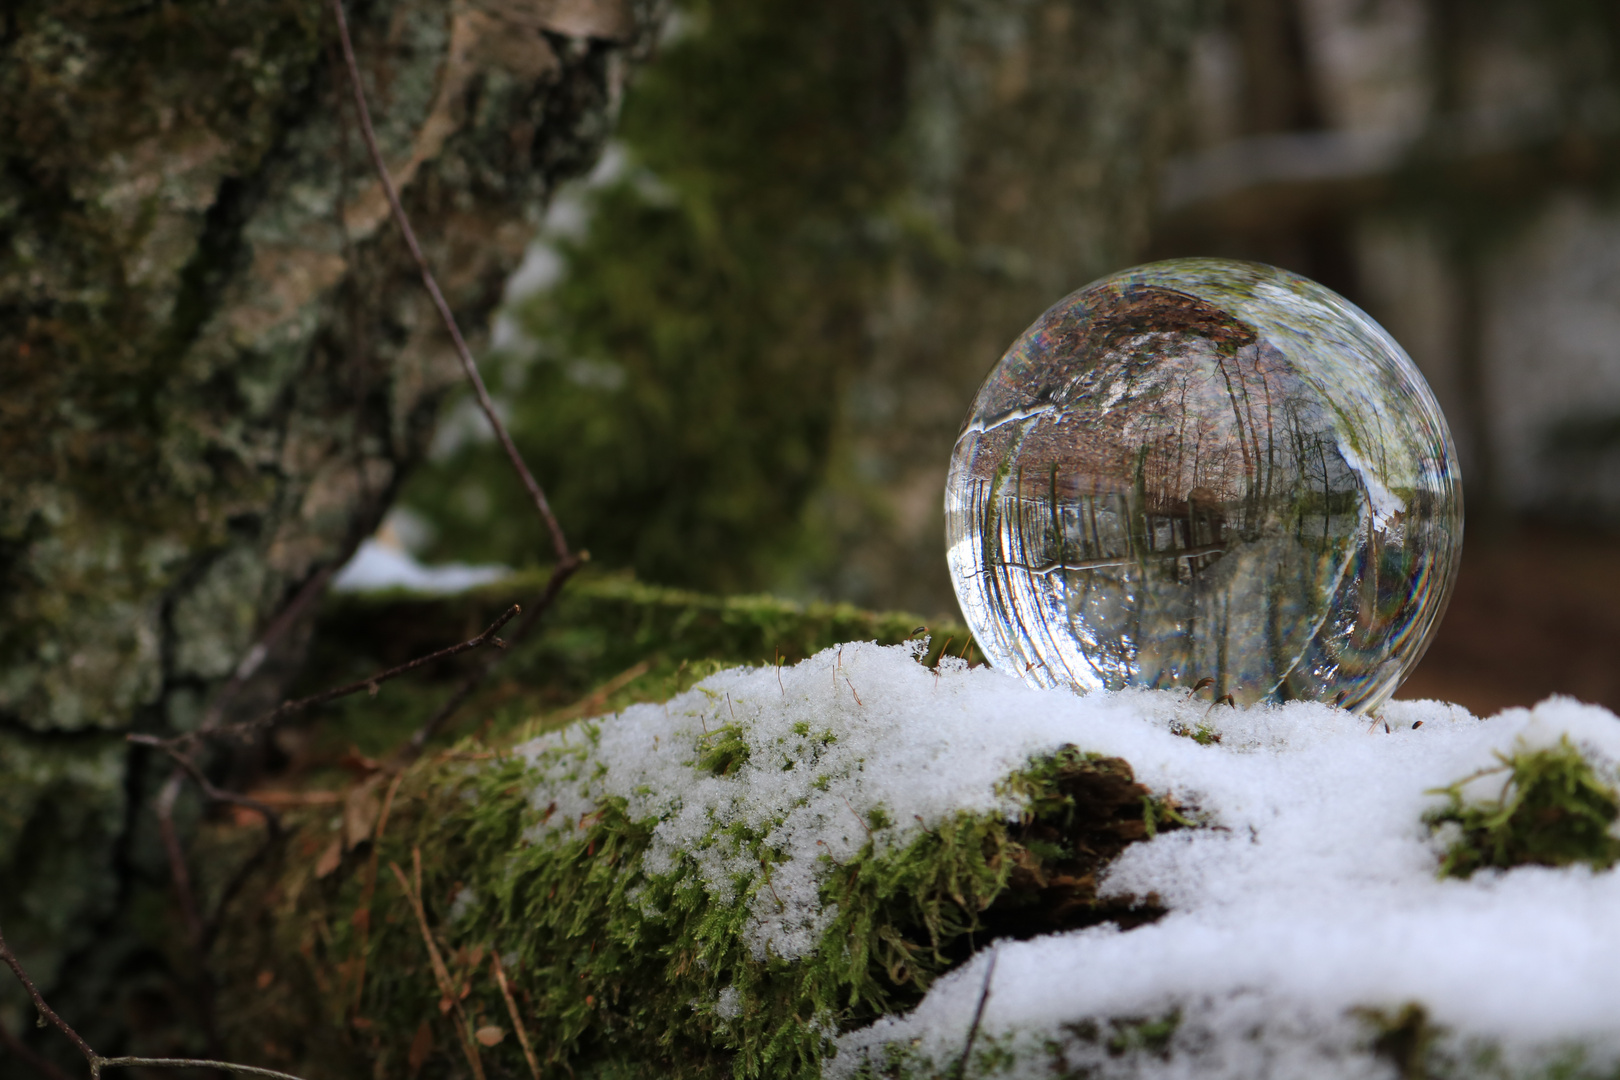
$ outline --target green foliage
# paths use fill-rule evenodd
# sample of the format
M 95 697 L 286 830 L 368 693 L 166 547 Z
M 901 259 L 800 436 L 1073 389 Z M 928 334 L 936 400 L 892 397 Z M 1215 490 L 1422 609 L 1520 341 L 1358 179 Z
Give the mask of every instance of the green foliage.
M 1610 832 L 1620 812 L 1620 795 L 1564 736 L 1556 746 L 1539 749 L 1519 748 L 1510 755 L 1497 755 L 1502 765 L 1459 781 L 1436 792 L 1448 796 L 1447 804 L 1426 816 L 1432 828 L 1452 825 L 1461 832 L 1442 859 L 1440 875 L 1467 878 L 1482 867 L 1507 868 L 1523 865 L 1563 866 L 1583 862 L 1597 869 L 1608 869 L 1620 858 L 1620 840 Z M 1465 797 L 1465 788 L 1483 777 L 1504 773 L 1502 793 L 1494 799 L 1473 802 Z
M 922 6 L 910 0 L 838 0 L 810 5 L 693 0 L 681 6 L 684 29 L 629 91 L 620 132 L 634 164 L 628 176 L 588 193 L 589 227 L 583 238 L 558 242 L 567 270 L 557 288 L 530 301 L 519 318 L 542 348 L 538 362 L 506 366 L 514 435 L 576 539 L 603 561 L 661 582 L 735 592 L 780 580 L 782 568 L 826 557 L 816 532 L 806 528 L 805 504 L 826 475 L 840 387 L 868 337 L 866 303 L 881 276 L 893 226 L 881 225 L 903 175 L 896 145 L 903 117 L 907 38 Z M 443 528 L 434 553 L 529 564 L 546 548 L 543 535 L 493 445 L 470 446 L 418 473 L 404 496 Z

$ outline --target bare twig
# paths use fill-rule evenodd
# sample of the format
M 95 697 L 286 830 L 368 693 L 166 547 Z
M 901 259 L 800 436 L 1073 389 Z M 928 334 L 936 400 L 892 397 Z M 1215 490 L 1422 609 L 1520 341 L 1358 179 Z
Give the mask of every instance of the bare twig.
M 445 999 L 449 1000 L 455 1012 L 456 1027 L 462 1043 L 463 1049 L 476 1080 L 484 1080 L 484 1074 L 479 1054 L 453 982 L 432 935 L 418 889 L 414 890 L 397 862 L 390 861 L 389 865 L 417 916 L 422 936 L 428 952 L 435 979 Z M 416 848 L 413 852 L 415 870 L 420 877 L 420 851 Z
M 401 759 L 407 761 L 417 757 L 427 742 L 465 702 L 499 662 L 499 655 L 493 655 L 468 673 L 437 711 L 415 732 L 400 752 Z M 560 563 L 554 568 L 540 597 L 527 611 L 512 632 L 512 640 L 519 640 L 530 631 L 543 613 L 547 610 L 568 580 L 580 567 L 586 556 L 582 554 L 569 556 L 568 560 Z
M 537 1060 L 529 1040 L 518 1008 L 507 982 L 497 950 L 491 949 L 491 966 L 513 1022 L 515 1032 L 534 1080 L 540 1080 L 540 1072 Z
M 97 1055 L 87 1042 L 49 1006 L 26 971 L 10 949 L 2 934 L 0 934 L 0 962 L 4 962 L 12 971 L 32 1001 L 39 1015 L 69 1038 L 91 1066 L 92 1075 L 98 1075 Z
M 298 1076 L 277 1070 L 216 1060 L 136 1057 L 120 1057 L 104 1058 L 98 1056 L 92 1074 L 99 1079 L 101 1067 L 119 1067 L 213 1069 L 240 1075 L 266 1077 L 272 1080 L 301 1080 Z
M 141 734 L 132 734 L 125 737 L 130 743 L 155 747 L 168 755 L 198 786 L 206 798 L 215 801 L 244 807 L 261 815 L 272 833 L 278 835 L 282 832 L 280 818 L 274 809 L 256 799 L 220 788 L 211 782 L 195 761 L 176 744 L 179 740 L 164 739 L 156 736 Z
M 965 1045 L 957 1066 L 956 1073 L 957 1080 L 965 1080 L 967 1067 L 990 993 L 992 981 L 999 953 L 993 945 L 992 947 L 983 984 Z
M 272 726 L 282 718 L 364 690 L 374 692 L 381 684 L 429 664 L 490 644 L 503 648 L 506 643 L 495 634 L 523 609 L 514 603 L 480 635 L 354 682 L 296 700 L 286 702 L 255 719 L 205 730 L 201 729 L 170 738 L 139 734 L 127 736 L 128 741 L 165 750 L 190 772 L 196 768 L 182 752 L 207 737 L 245 736 Z M 222 801 L 233 801 L 229 793 L 221 793 Z
M 545 494 L 516 447 L 497 412 L 466 341 L 426 259 L 383 156 L 376 137 L 355 52 L 341 0 L 330 0 L 363 139 L 394 219 L 420 273 L 421 279 L 441 318 L 480 407 L 549 532 L 556 563 L 543 593 L 514 632 L 514 639 L 521 638 L 554 600 L 562 587 L 588 556 L 572 551 Z M 499 660 L 492 658 L 474 668 L 402 749 L 401 756 L 407 760 L 418 755 L 426 743 L 471 695 Z
M 93 1080 L 99 1080 L 103 1068 L 142 1067 L 197 1068 L 217 1069 L 242 1075 L 267 1077 L 271 1080 L 301 1080 L 292 1074 L 270 1069 L 212 1060 L 179 1058 L 105 1057 L 100 1055 L 64 1020 L 48 1004 L 31 978 L 0 934 L 0 960 L 10 968 L 24 988 L 41 1017 L 65 1035 L 85 1058 Z
M 156 810 L 161 836 L 184 920 L 194 948 L 204 939 L 204 927 L 197 905 L 183 848 L 174 825 L 173 812 L 185 772 L 177 766 L 170 774 L 156 800 Z
M 330 5 L 336 21 L 356 107 L 361 133 L 396 222 L 418 268 L 424 285 L 438 310 L 481 408 L 549 530 L 556 559 L 561 564 L 568 562 L 571 554 L 566 539 L 543 491 L 523 460 L 498 415 L 468 347 L 421 249 L 383 157 L 375 135 L 341 0 L 331 0 Z

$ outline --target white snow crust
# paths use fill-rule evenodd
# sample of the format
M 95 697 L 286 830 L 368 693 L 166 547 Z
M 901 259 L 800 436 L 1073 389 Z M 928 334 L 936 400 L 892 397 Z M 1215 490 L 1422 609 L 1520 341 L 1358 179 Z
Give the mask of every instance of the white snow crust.
M 725 835 L 740 826 L 764 837 L 781 860 L 754 898 L 749 938 L 756 955 L 799 956 L 816 947 L 829 915 L 817 902 L 823 854 L 843 862 L 865 844 L 875 808 L 893 824 L 870 833 L 880 851 L 960 810 L 1019 812 L 997 783 L 1032 759 L 1067 744 L 1129 761 L 1141 782 L 1196 809 L 1210 827 L 1165 833 L 1127 848 L 1103 882 L 1104 894 L 1157 894 L 1169 915 L 1130 932 L 1104 926 L 990 947 L 936 984 L 915 1011 L 842 1036 L 828 1073 L 847 1076 L 892 1044 L 943 1063 L 956 1060 L 979 1004 L 993 950 L 996 964 L 977 1037 L 1045 1076 L 1053 1046 L 1098 1076 L 1351 1078 L 1391 1073 L 1368 1049 L 1369 1027 L 1354 1011 L 1421 1003 L 1458 1048 L 1489 1041 L 1511 1061 L 1537 1062 L 1578 1043 L 1591 1061 L 1620 1058 L 1620 880 L 1614 872 L 1527 867 L 1460 880 L 1436 878 L 1441 845 L 1421 820 L 1442 787 L 1498 763 L 1493 754 L 1570 739 L 1611 778 L 1620 755 L 1620 720 L 1606 710 L 1560 697 L 1484 720 L 1441 702 L 1390 702 L 1376 723 L 1318 703 L 1214 709 L 1178 690 L 1075 694 L 1034 688 L 1013 677 L 947 659 L 937 673 L 917 663 L 920 647 L 849 643 L 782 670 L 769 667 L 723 671 L 676 698 L 548 735 L 519 748 L 542 776 L 532 800 L 550 814 L 544 829 L 573 829 L 606 796 L 626 798 L 633 818 L 660 817 L 646 869 L 667 871 L 677 850 L 695 854 L 709 890 L 727 899 L 761 867 Z M 1073 1041 L 1074 1024 L 1171 1014 L 1181 1015 L 1168 1053 L 1113 1056 Z M 725 777 L 694 768 L 695 758 L 729 723 L 748 741 L 748 761 Z M 1222 736 L 1209 746 L 1171 732 L 1203 723 Z M 1481 796 L 1499 793 L 1501 776 L 1475 782 Z

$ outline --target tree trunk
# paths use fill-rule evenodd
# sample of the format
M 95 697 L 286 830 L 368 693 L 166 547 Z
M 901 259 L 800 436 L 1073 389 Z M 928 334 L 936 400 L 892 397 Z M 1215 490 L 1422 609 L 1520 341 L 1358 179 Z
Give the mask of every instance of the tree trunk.
M 435 406 L 460 372 L 369 166 L 324 0 L 266 0 L 262 3 L 24 0 L 0 14 L 0 741 L 0 926 L 38 980 L 103 1053 L 118 1049 L 129 1026 L 160 1047 L 174 1023 L 153 943 L 165 934 L 159 898 L 168 877 L 148 806 L 165 766 L 123 742 L 125 733 L 191 730 L 273 615 L 370 532 L 430 433 Z M 465 329 L 482 329 L 555 183 L 592 163 L 610 127 L 628 68 L 647 53 L 663 7 L 659 0 L 355 0 L 350 17 L 381 146 L 445 293 Z M 275 697 L 298 652 L 298 631 L 284 634 L 236 702 L 245 711 Z M 15 1033 L 28 1017 L 10 980 L 0 991 L 0 1019 Z
M 1155 205 L 1158 171 L 1185 119 L 1183 94 L 1188 50 L 1203 17 L 1199 5 L 1180 0 L 1125 4 L 956 0 L 937 7 L 915 62 L 909 127 L 913 148 L 909 232 L 914 237 L 870 319 L 874 347 L 844 406 L 844 455 L 876 482 L 885 519 L 850 505 L 834 593 L 870 606 L 932 611 L 951 609 L 951 588 L 941 551 L 944 527 L 941 503 L 948 458 L 973 395 L 1003 351 L 1044 309 L 1090 280 L 1141 259 Z

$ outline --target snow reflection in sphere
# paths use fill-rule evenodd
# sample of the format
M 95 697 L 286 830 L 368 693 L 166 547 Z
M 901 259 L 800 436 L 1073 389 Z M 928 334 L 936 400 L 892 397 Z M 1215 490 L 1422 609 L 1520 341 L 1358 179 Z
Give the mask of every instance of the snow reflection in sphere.
M 1230 693 L 1237 703 L 1319 699 L 1365 713 L 1387 700 L 1422 654 L 1447 602 L 1461 552 L 1462 505 L 1454 445 L 1432 392 L 1403 350 L 1369 317 L 1333 291 L 1284 270 L 1229 260 L 1183 259 L 1140 266 L 1097 281 L 1053 306 L 1013 344 L 982 386 L 954 451 L 945 496 L 949 564 L 961 606 L 980 647 L 995 666 L 1048 688 L 1191 687 L 1207 676 L 1215 698 Z

